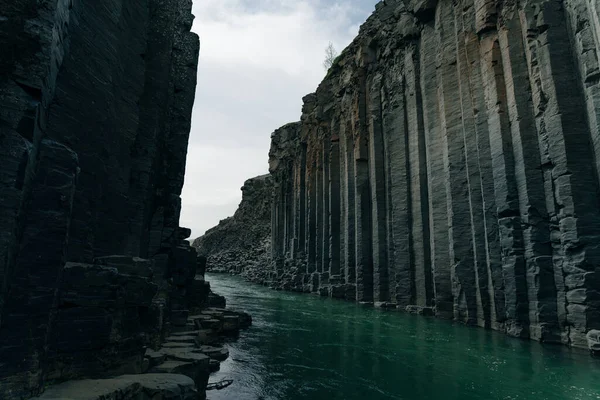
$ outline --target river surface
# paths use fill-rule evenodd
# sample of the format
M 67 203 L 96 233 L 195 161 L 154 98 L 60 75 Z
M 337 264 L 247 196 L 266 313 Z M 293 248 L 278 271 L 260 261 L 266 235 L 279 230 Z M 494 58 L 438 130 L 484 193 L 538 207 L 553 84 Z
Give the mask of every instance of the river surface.
M 211 382 L 228 378 L 235 382 L 225 390 L 208 392 L 210 400 L 241 400 L 350 399 L 373 400 L 394 399 L 417 400 L 487 400 L 524 399 L 541 400 L 600 399 L 600 360 L 592 359 L 586 352 L 569 350 L 561 346 L 543 346 L 538 343 L 506 337 L 502 334 L 440 320 L 381 310 L 346 302 L 308 295 L 279 292 L 245 282 L 239 277 L 209 274 L 207 278 L 215 292 L 225 296 L 228 308 L 248 311 L 253 316 L 253 326 L 241 333 L 238 340 L 228 343 L 230 358 L 222 364 L 219 372 L 211 376 Z

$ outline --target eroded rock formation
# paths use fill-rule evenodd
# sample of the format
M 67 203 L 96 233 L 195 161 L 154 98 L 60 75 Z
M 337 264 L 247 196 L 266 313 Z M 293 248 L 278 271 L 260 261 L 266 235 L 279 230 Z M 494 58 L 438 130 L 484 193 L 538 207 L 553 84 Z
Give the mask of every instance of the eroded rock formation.
M 199 45 L 197 36 L 191 32 L 191 0 L 89 1 L 70 0 L 0 1 L 0 237 L 0 398 L 17 399 L 39 394 L 45 385 L 72 378 L 137 373 L 143 370 L 144 346 L 159 342 L 171 318 L 187 321 L 187 290 L 192 286 L 196 265 L 196 251 L 185 241 L 191 231 L 179 227 L 180 202 L 195 86 Z
M 210 270 L 240 273 L 244 270 L 247 274 L 251 271 L 263 272 L 270 263 L 271 222 L 272 202 L 272 179 L 270 175 L 264 175 L 247 180 L 242 188 L 242 200 L 234 215 L 222 221 L 215 227 L 209 230 L 201 237 L 195 240 L 193 245 L 201 256 L 206 257 L 207 261 L 206 267 Z
M 587 348 L 586 333 L 600 327 L 600 205 L 598 196 L 600 163 L 600 62 L 600 16 L 597 2 L 589 0 L 479 0 L 435 1 L 388 0 L 380 2 L 351 45 L 341 54 L 316 92 L 305 97 L 301 122 L 276 131 L 273 138 L 270 164 L 274 179 L 272 284 L 293 290 L 310 291 L 341 298 L 427 313 L 505 332 L 510 335 Z

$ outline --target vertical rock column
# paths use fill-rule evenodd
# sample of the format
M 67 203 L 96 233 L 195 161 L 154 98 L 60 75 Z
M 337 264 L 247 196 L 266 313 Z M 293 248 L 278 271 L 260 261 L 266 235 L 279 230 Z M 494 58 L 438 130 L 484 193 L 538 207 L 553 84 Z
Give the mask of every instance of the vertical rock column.
M 404 93 L 406 105 L 408 171 L 410 203 L 411 269 L 414 273 L 415 296 L 414 301 L 420 307 L 430 307 L 433 303 L 433 285 L 431 265 L 429 210 L 427 175 L 427 166 L 423 120 L 422 99 L 419 74 L 420 70 L 418 52 L 418 48 L 409 47 L 406 52 L 404 59 L 405 79 L 406 84 Z
M 479 37 L 477 33 L 479 29 L 491 30 L 495 25 L 496 18 L 494 2 L 468 1 L 469 7 L 463 7 L 462 18 L 456 18 L 462 24 L 463 34 L 458 37 L 459 55 L 458 69 L 462 80 L 461 87 L 461 98 L 463 121 L 463 131 L 466 148 L 466 157 L 469 174 L 472 226 L 475 260 L 475 270 L 477 287 L 478 315 L 477 321 L 479 325 L 502 330 L 505 317 L 505 306 L 501 256 L 495 200 L 492 158 L 491 154 L 485 92 L 483 87 Z M 481 12 L 489 9 L 490 15 Z
M 445 143 L 444 156 L 444 165 L 447 176 L 446 190 L 448 205 L 448 214 L 452 284 L 454 300 L 454 319 L 471 324 L 477 323 L 477 305 L 474 267 L 473 240 L 471 222 L 471 211 L 469 201 L 469 184 L 465 164 L 465 145 L 461 121 L 461 103 L 455 100 L 460 98 L 460 83 L 457 71 L 457 52 L 455 10 L 453 4 L 445 3 L 440 5 L 439 29 L 441 34 L 440 71 L 440 103 L 442 127 L 442 138 Z
M 411 261 L 412 255 L 410 248 L 410 192 L 408 182 L 408 132 L 406 110 L 405 83 L 401 73 L 403 62 L 397 62 L 385 77 L 384 82 L 382 104 L 382 115 L 383 135 L 385 154 L 385 175 L 387 179 L 386 191 L 388 228 L 387 237 L 388 241 L 389 273 L 391 279 L 390 290 L 393 295 L 392 300 L 396 302 L 399 308 L 403 308 L 414 303 L 415 294 L 413 265 Z
M 316 216 L 315 223 L 316 235 L 315 233 L 316 247 L 316 272 L 319 274 L 314 277 L 317 281 L 323 271 L 324 251 L 324 230 L 325 226 L 324 221 L 325 220 L 324 215 L 325 208 L 324 201 L 324 162 L 323 145 L 321 140 L 319 137 L 315 146 L 315 153 L 316 164 L 314 173 L 312 177 L 315 182 L 315 210 Z M 318 289 L 318 282 L 316 288 L 313 289 Z
M 424 28 L 420 41 L 420 51 L 421 81 L 423 108 L 423 118 L 427 165 L 428 190 L 430 194 L 429 199 L 430 246 L 436 315 L 443 318 L 453 318 L 453 301 L 449 252 L 449 237 L 447 197 L 446 186 L 447 181 L 444 162 L 445 142 L 442 133 L 440 110 L 438 103 L 438 78 L 436 66 L 440 37 L 436 32 L 432 22 L 429 22 Z M 439 14 L 436 19 L 443 18 Z
M 343 217 L 345 227 L 343 232 L 344 238 L 344 267 L 346 282 L 351 288 L 345 296 L 350 300 L 356 300 L 356 293 L 355 289 L 356 281 L 356 252 L 355 248 L 356 242 L 356 197 L 355 174 L 355 162 L 354 158 L 355 150 L 352 126 L 348 117 L 347 121 L 344 125 L 344 134 L 341 138 L 344 150 L 342 156 L 344 159 L 343 179 L 345 189 L 343 194 L 345 207 Z
M 377 75 L 369 82 L 367 90 L 368 116 L 369 172 L 369 181 L 371 193 L 372 214 L 371 221 L 372 238 L 373 286 L 373 298 L 376 303 L 390 302 L 388 247 L 387 235 L 388 231 L 385 169 L 385 154 L 383 134 L 381 99 L 382 81 L 381 75 Z
M 487 110 L 489 139 L 491 154 L 495 199 L 500 237 L 505 300 L 506 323 L 505 328 L 508 333 L 515 336 L 528 337 L 528 314 L 526 272 L 522 227 L 518 199 L 518 192 L 515 179 L 515 163 L 508 118 L 506 110 L 505 86 L 496 34 L 492 31 L 482 36 L 480 46 L 481 70 Z
M 322 254 L 322 271 L 321 278 L 322 282 L 328 282 L 330 271 L 330 211 L 330 162 L 330 155 L 331 139 L 329 135 L 327 135 L 323 138 L 322 147 L 323 170 L 322 179 L 323 194 L 322 201 L 323 205 L 322 232 L 323 251 Z
M 354 155 L 355 215 L 356 293 L 358 302 L 373 302 L 373 269 L 372 246 L 372 218 L 371 195 L 369 180 L 369 147 L 367 119 L 366 67 L 361 67 L 359 74 L 359 86 L 353 109 L 353 127 L 356 133 Z
M 330 159 L 329 177 L 329 190 L 330 194 L 329 201 L 329 216 L 330 234 L 329 239 L 330 279 L 340 279 L 340 264 L 341 248 L 340 243 L 342 234 L 341 229 L 341 197 L 340 174 L 341 170 L 340 165 L 340 138 L 336 135 L 332 135 L 329 151 L 330 152 L 329 161 Z

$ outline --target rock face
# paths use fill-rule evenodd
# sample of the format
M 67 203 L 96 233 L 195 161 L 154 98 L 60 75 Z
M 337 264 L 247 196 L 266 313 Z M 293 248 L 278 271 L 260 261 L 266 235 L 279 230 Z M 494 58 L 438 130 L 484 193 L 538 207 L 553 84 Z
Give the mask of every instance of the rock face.
M 311 292 L 441 317 L 502 331 L 510 335 L 587 348 L 586 333 L 600 328 L 600 205 L 598 196 L 600 164 L 600 32 L 598 8 L 593 0 L 498 0 L 420 1 L 387 0 L 379 3 L 353 43 L 341 54 L 316 92 L 305 97 L 301 122 L 284 127 L 273 135 L 270 161 L 274 184 L 271 284 L 278 287 Z
M 242 200 L 234 215 L 222 221 L 215 227 L 206 232 L 206 234 L 194 241 L 193 245 L 201 256 L 205 256 L 207 260 L 206 268 L 210 270 L 230 271 L 238 273 L 264 270 L 269 263 L 270 256 L 272 197 L 272 179 L 270 175 L 264 175 L 247 180 L 242 188 Z
M 118 373 L 140 373 L 145 345 L 159 341 L 171 317 L 187 310 L 186 295 L 195 274 L 196 252 L 185 241 L 191 232 L 179 227 L 180 202 L 195 86 L 199 42 L 192 32 L 191 0 L 112 0 L 100 1 L 48 0 L 26 1 L 0 0 L 0 217 L 0 398 L 17 399 L 40 394 L 45 384 L 77 377 L 97 378 Z

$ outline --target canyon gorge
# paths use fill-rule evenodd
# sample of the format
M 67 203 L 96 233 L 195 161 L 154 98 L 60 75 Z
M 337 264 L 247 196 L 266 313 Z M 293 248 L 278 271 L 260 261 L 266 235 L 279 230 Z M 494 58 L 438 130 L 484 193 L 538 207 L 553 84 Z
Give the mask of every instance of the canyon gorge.
M 246 180 L 237 213 L 192 242 L 190 229 L 180 226 L 181 197 L 185 174 L 201 42 L 193 29 L 192 0 L 0 0 L 0 327 L 0 399 L 93 400 L 205 400 L 210 375 L 234 373 L 253 390 L 253 399 L 281 389 L 286 398 L 317 398 L 302 391 L 327 371 L 335 371 L 336 391 L 355 399 L 359 392 L 341 393 L 348 385 L 337 370 L 357 366 L 352 382 L 369 375 L 367 395 L 408 389 L 411 384 L 396 385 L 393 376 L 400 363 L 378 335 L 383 328 L 393 351 L 417 348 L 417 363 L 403 366 L 433 396 L 447 391 L 442 385 L 429 390 L 430 352 L 436 352 L 443 370 L 452 370 L 453 360 L 438 349 L 451 341 L 467 373 L 478 374 L 471 364 L 468 332 L 476 331 L 485 357 L 511 357 L 513 346 L 504 335 L 562 345 L 559 359 L 575 360 L 558 382 L 557 395 L 571 391 L 576 375 L 578 388 L 593 396 L 597 386 L 587 377 L 598 369 L 593 358 L 577 359 L 566 347 L 600 353 L 600 2 L 594 0 L 381 0 L 354 40 L 336 59 L 316 91 L 304 97 L 301 118 L 274 131 L 268 156 L 269 174 Z M 248 313 L 226 309 L 226 298 L 212 292 L 206 270 L 234 273 L 282 292 L 278 294 L 231 276 L 214 284 L 239 308 L 250 307 L 259 317 L 255 335 L 239 333 L 253 323 Z M 402 311 L 486 328 L 503 339 L 489 339 L 484 329 L 455 332 L 456 325 L 410 315 L 378 314 L 380 309 Z M 530 353 L 546 361 L 535 377 L 543 391 L 546 369 L 555 367 L 552 350 L 536 349 Z M 491 381 L 496 394 L 508 387 L 494 368 L 474 380 Z M 425 324 L 439 347 L 418 348 Z M 289 380 L 284 371 L 299 365 L 306 370 Z M 300 365 L 330 356 L 326 367 Z M 272 387 L 261 382 L 263 371 L 275 382 Z M 309 293 L 346 302 L 303 296 Z M 388 360 L 369 363 L 374 354 Z M 444 384 L 460 381 L 449 375 Z M 516 371 L 520 362 L 507 363 Z
M 268 164 L 273 178 L 271 260 L 254 279 L 276 288 L 322 295 L 443 318 L 504 332 L 508 335 L 598 351 L 600 327 L 599 222 L 598 179 L 600 167 L 599 102 L 599 5 L 593 0 L 526 0 L 400 1 L 381 1 L 356 38 L 338 57 L 315 93 L 305 96 L 301 120 L 274 131 Z

